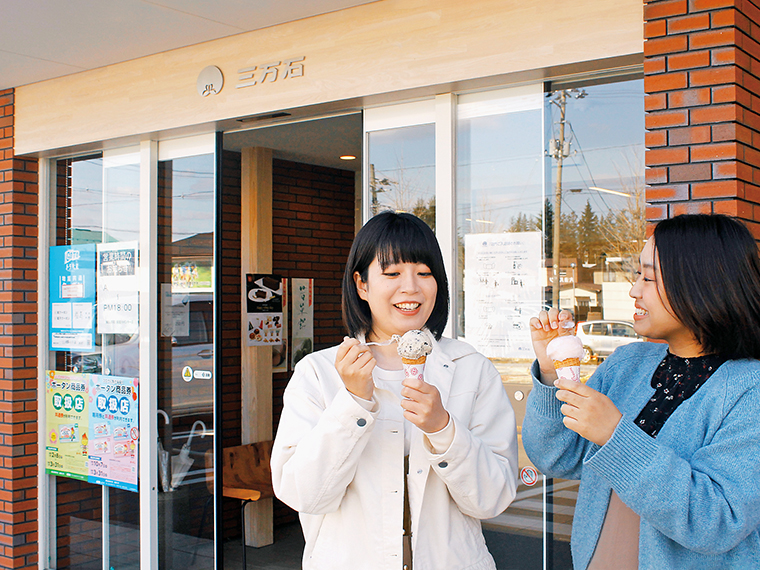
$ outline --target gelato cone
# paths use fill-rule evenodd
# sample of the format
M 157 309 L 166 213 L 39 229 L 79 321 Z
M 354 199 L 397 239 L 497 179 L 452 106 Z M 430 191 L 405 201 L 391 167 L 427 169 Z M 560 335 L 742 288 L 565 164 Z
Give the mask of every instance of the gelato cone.
M 398 345 L 397 350 L 402 359 L 403 366 L 406 377 L 413 377 L 422 380 L 427 356 L 432 352 L 432 344 L 426 332 L 418 330 L 410 330 L 398 338 Z
M 583 355 L 583 348 L 581 340 L 574 335 L 558 336 L 547 344 L 547 356 L 552 360 L 558 376 L 567 379 L 580 382 L 580 361 Z

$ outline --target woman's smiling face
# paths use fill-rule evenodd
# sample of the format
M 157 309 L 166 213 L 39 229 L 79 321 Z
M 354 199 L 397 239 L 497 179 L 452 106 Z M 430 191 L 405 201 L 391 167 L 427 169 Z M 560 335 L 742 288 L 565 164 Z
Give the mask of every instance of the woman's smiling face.
M 676 318 L 668 300 L 662 282 L 659 263 L 653 237 L 647 241 L 640 255 L 640 265 L 636 280 L 628 294 L 635 300 L 636 311 L 633 316 L 635 333 L 651 339 L 658 339 L 667 341 L 670 346 L 671 352 L 680 356 L 696 356 L 701 353 L 701 349 L 695 339 L 691 331 Z
M 366 283 L 357 272 L 353 275 L 359 297 L 368 303 L 372 316 L 372 330 L 368 335 L 367 340 L 380 341 L 388 340 L 394 333 L 400 335 L 410 330 L 423 329 L 434 309 L 438 289 L 436 280 L 427 265 L 422 263 L 394 263 L 383 269 L 376 257 L 368 267 Z

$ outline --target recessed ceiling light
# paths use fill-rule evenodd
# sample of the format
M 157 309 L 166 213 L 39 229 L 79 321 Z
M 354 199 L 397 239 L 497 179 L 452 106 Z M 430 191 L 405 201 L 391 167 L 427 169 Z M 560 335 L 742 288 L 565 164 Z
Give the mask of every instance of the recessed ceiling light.
M 343 155 L 339 157 L 342 160 L 347 160 L 345 161 L 351 160 L 355 160 L 356 158 L 356 156 L 352 155 Z

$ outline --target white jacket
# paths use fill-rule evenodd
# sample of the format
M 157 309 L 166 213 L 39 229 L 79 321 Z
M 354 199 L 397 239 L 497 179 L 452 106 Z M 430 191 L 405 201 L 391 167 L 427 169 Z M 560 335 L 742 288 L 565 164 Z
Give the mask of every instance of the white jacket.
M 365 410 L 346 389 L 334 365 L 337 347 L 311 354 L 299 362 L 285 392 L 284 407 L 272 454 L 272 472 L 275 495 L 299 512 L 305 538 L 303 569 L 400 570 L 402 566 L 404 467 L 403 415 L 399 400 L 392 392 L 375 387 L 376 413 Z M 490 361 L 467 344 L 443 338 L 428 357 L 424 380 L 436 386 L 456 428 L 453 443 L 443 454 L 435 454 L 419 429 L 413 428 L 410 451 L 408 485 L 412 524 L 414 570 L 492 570 L 496 567 L 485 545 L 479 519 L 494 517 L 504 511 L 515 497 L 518 465 L 515 417 L 499 375 Z

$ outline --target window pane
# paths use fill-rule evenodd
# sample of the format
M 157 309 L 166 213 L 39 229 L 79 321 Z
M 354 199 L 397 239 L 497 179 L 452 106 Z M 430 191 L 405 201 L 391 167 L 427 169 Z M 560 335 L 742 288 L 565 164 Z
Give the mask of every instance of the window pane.
M 162 161 L 158 165 L 158 199 L 159 213 L 158 266 L 162 319 L 158 343 L 158 395 L 160 444 L 165 454 L 165 461 L 160 465 L 159 514 L 159 563 L 161 567 L 214 568 L 213 442 L 214 410 L 214 324 L 215 158 L 213 153 Z
M 499 92 L 460 96 L 457 109 L 456 190 L 457 263 L 456 284 L 458 313 L 455 331 L 493 361 L 500 373 L 520 427 L 525 413 L 526 397 L 532 385 L 528 371 L 532 352 L 527 325 L 529 318 L 537 313 L 543 302 L 543 239 L 544 217 L 542 118 L 543 94 L 539 85 L 528 89 L 512 89 Z M 537 478 L 532 485 L 521 484 L 515 501 L 504 513 L 483 523 L 484 535 L 499 568 L 543 569 L 544 482 Z M 555 522 L 556 533 L 567 536 L 569 527 L 559 517 Z M 530 462 L 520 444 L 519 468 L 530 467 Z M 569 562 L 569 548 L 565 547 L 557 556 Z M 573 486 L 570 482 L 566 491 L 572 493 Z
M 368 132 L 369 166 L 369 208 L 371 217 L 384 210 L 413 213 L 425 221 L 431 228 L 435 229 L 435 124 L 426 124 L 378 131 Z
M 456 220 L 458 244 L 456 282 L 457 310 L 455 332 L 491 358 L 500 373 L 516 414 L 519 434 L 525 411 L 525 401 L 532 386 L 528 369 L 533 358 L 526 323 L 542 306 L 553 305 L 573 310 L 585 349 L 580 375 L 588 378 L 601 360 L 622 344 L 640 340 L 627 332 L 634 311 L 627 276 L 636 262 L 645 237 L 643 81 L 634 80 L 548 93 L 523 88 L 459 97 L 457 128 Z M 503 514 L 484 523 L 486 539 L 499 567 L 508 567 L 516 549 L 520 549 L 520 568 L 571 568 L 569 542 L 578 482 L 540 477 L 533 486 L 521 481 L 516 500 Z M 519 468 L 532 466 L 520 444 Z M 613 329 L 611 321 L 624 321 Z
M 113 155 L 58 160 L 56 164 L 57 215 L 56 246 L 95 245 L 95 263 L 99 270 L 96 278 L 97 299 L 92 308 L 94 337 L 91 350 L 57 349 L 52 367 L 61 372 L 69 371 L 79 374 L 80 382 L 97 375 L 139 378 L 138 356 L 139 342 L 137 315 L 139 296 L 136 280 L 139 227 L 139 161 L 137 153 L 120 153 Z M 59 541 L 57 568 L 102 568 L 103 540 L 109 540 L 109 567 L 136 567 L 139 563 L 139 496 L 133 491 L 105 486 L 74 478 L 56 477 Z M 130 469 L 123 464 L 113 467 L 116 446 L 124 449 L 123 436 L 116 434 L 124 426 L 111 420 L 107 427 L 101 425 L 92 432 L 83 427 L 79 438 L 89 462 L 102 461 L 112 469 Z M 106 316 L 105 307 L 130 307 L 132 311 Z M 104 492 L 107 498 L 109 523 L 105 528 L 102 508 Z

